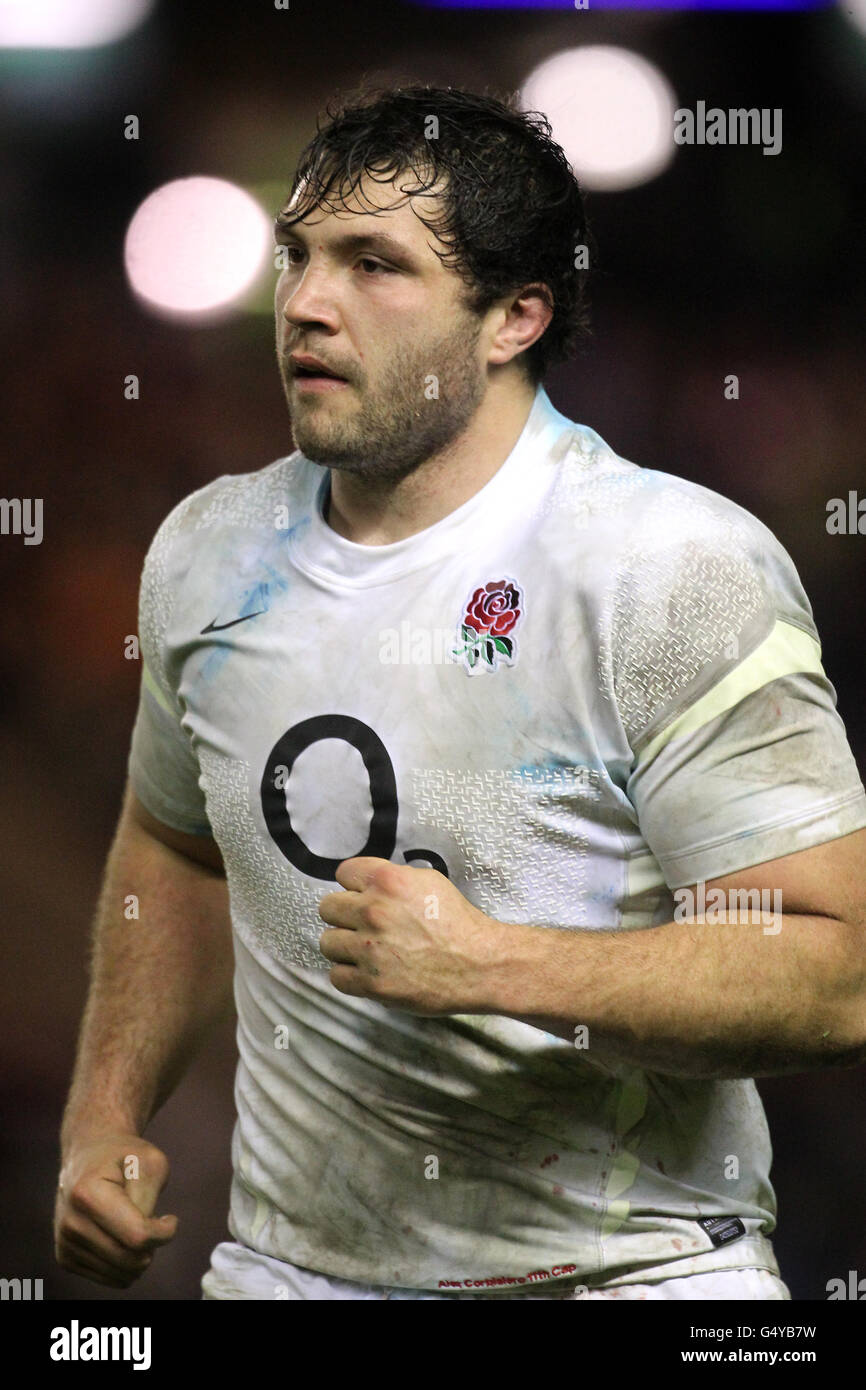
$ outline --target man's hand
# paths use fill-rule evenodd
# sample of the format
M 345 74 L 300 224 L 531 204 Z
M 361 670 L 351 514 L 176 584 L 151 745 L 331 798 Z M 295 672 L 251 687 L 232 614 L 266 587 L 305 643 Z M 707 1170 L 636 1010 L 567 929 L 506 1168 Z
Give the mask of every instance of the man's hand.
M 154 1249 L 172 1240 L 177 1230 L 177 1217 L 169 1214 L 155 1219 L 152 1214 L 170 1169 L 165 1155 L 153 1145 L 133 1134 L 105 1134 L 74 1145 L 68 1151 L 58 1186 L 54 1225 L 56 1258 L 63 1268 L 109 1287 L 127 1288 L 149 1267 Z M 126 1176 L 137 1169 L 139 1177 Z
M 320 902 L 319 914 L 330 926 L 320 936 L 320 951 L 331 962 L 330 981 L 343 994 L 370 998 L 384 1005 L 422 1015 L 485 1012 L 485 981 L 492 966 L 502 958 L 504 926 L 473 906 L 439 870 L 396 865 L 376 857 L 357 857 L 341 862 L 335 879 L 347 891 L 327 893 Z

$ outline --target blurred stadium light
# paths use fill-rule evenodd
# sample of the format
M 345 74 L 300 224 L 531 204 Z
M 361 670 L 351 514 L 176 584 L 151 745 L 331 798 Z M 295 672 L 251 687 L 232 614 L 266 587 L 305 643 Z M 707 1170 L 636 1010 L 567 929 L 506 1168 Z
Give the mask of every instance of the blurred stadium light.
M 145 306 L 160 317 L 200 324 L 222 320 L 240 307 L 244 297 L 265 268 L 272 239 L 272 224 L 259 203 L 244 190 L 227 181 L 205 176 L 194 176 L 167 183 L 147 197 L 134 214 L 127 231 L 124 252 L 126 275 L 135 294 Z
M 550 121 L 554 138 L 562 145 L 580 181 L 588 190 L 615 191 L 643 184 L 667 168 L 674 154 L 673 128 L 675 100 L 672 88 L 660 70 L 643 57 L 622 48 L 605 45 L 588 45 L 556 53 L 533 70 L 522 86 L 520 98 L 523 109 L 542 111 Z
M 154 7 L 154 0 L 0 0 L 0 48 L 50 48 L 54 49 L 95 47 L 115 42 L 127 36 L 149 16 Z
M 862 33 L 866 35 L 866 0 L 838 0 L 838 8 L 848 21 Z

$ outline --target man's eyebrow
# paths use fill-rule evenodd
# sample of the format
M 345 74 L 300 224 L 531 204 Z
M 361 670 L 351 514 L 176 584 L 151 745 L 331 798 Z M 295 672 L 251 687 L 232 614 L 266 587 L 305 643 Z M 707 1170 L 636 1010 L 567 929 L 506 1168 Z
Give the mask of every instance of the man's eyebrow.
M 401 261 L 413 268 L 419 267 L 417 257 L 402 242 L 385 232 L 370 232 L 368 233 L 348 233 L 335 239 L 335 246 L 338 251 L 350 253 L 366 250 L 376 251 L 395 260 Z M 279 214 L 275 221 L 275 237 L 279 238 L 294 237 L 303 244 L 304 237 L 297 223 L 284 227 Z

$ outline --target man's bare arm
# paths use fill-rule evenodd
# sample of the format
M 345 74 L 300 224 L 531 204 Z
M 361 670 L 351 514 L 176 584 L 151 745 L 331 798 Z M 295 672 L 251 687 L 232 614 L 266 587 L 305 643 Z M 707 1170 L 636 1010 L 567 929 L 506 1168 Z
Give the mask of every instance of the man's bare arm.
M 436 870 L 399 865 L 363 855 L 341 862 L 335 878 L 341 889 L 320 899 L 319 914 L 329 926 L 320 936 L 320 951 L 331 964 L 330 981 L 339 992 L 423 1015 L 493 1014 L 510 1016 L 587 1048 L 587 1058 L 690 1077 L 729 1078 L 781 1074 L 866 1063 L 866 896 L 863 866 L 866 855 L 866 829 L 708 882 L 706 894 L 751 891 L 781 895 L 777 915 L 728 907 L 717 921 L 674 920 L 656 927 L 631 930 L 562 929 L 498 921 L 470 903 L 451 881 Z
M 501 981 L 494 991 L 500 1010 L 574 1042 L 577 1025 L 589 1026 L 589 1057 L 596 1037 L 598 1054 L 678 1075 L 723 1078 L 776 1075 L 866 1062 L 866 829 L 706 883 L 703 894 L 712 904 L 711 891 L 764 890 L 768 904 L 779 894 L 780 916 L 731 909 L 695 922 L 691 914 L 655 928 L 635 931 L 563 933 L 559 940 L 539 929 L 514 928 L 515 955 L 500 970 Z M 700 885 L 694 885 L 690 900 L 698 901 Z
M 212 839 L 181 834 L 153 818 L 128 787 L 115 838 L 107 862 L 93 933 L 90 988 L 81 1028 L 75 1070 L 61 1130 L 62 1168 L 55 1223 L 57 1257 L 63 1265 L 100 1282 L 127 1285 L 149 1262 L 153 1246 L 173 1237 L 176 1218 L 153 1219 L 152 1213 L 169 1171 L 166 1157 L 139 1136 L 177 1085 L 213 1024 L 230 1008 L 233 960 L 227 886 L 218 849 Z M 132 894 L 137 900 L 137 917 L 125 915 Z

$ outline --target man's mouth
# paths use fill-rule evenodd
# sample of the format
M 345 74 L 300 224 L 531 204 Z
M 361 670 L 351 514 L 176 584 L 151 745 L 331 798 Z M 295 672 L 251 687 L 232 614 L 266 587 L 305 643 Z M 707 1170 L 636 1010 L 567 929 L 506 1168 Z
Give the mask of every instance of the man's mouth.
M 336 375 L 336 374 L 320 370 L 305 368 L 296 368 L 294 374 L 297 379 L 325 380 L 344 381 L 345 379 Z
M 297 373 L 294 377 L 294 383 L 296 390 L 306 394 L 318 392 L 332 392 L 341 390 L 349 384 L 346 380 L 322 374 L 307 374 Z
M 314 358 L 303 356 L 290 356 L 289 360 L 291 373 L 296 380 L 306 382 L 329 382 L 346 384 L 346 379 L 326 364 Z

